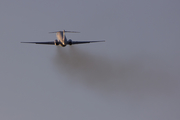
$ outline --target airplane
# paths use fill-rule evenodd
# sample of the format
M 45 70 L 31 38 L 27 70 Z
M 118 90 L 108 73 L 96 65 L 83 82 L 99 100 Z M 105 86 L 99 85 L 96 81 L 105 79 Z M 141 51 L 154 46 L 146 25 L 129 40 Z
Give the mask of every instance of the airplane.
M 72 41 L 71 39 L 67 40 L 65 33 L 80 33 L 76 31 L 66 31 L 64 30 L 62 31 L 48 32 L 51 33 L 56 33 L 56 35 L 57 39 L 55 41 L 41 42 L 20 42 L 23 43 L 28 43 L 37 44 L 52 45 L 60 46 L 65 47 L 67 45 L 82 44 L 88 43 L 101 42 L 105 42 L 105 40 L 93 41 Z

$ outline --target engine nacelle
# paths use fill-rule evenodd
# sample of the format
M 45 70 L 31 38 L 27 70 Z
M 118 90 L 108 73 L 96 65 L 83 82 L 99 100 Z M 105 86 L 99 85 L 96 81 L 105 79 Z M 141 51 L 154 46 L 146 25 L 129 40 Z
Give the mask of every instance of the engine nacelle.
M 57 47 L 59 44 L 58 40 L 55 40 L 54 43 Z
M 70 38 L 68 41 L 69 46 L 70 45 L 72 45 L 72 40 Z

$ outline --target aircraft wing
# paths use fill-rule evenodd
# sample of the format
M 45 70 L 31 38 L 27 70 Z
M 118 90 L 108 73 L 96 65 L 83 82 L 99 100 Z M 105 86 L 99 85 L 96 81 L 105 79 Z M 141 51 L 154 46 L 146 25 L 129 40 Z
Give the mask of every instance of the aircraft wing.
M 51 45 L 55 45 L 54 41 L 51 41 L 47 42 L 22 42 L 20 43 L 25 43 L 38 44 Z
M 67 44 L 73 45 L 74 44 L 83 44 L 88 43 L 101 42 L 105 42 L 105 40 L 102 40 L 98 41 L 71 41 Z

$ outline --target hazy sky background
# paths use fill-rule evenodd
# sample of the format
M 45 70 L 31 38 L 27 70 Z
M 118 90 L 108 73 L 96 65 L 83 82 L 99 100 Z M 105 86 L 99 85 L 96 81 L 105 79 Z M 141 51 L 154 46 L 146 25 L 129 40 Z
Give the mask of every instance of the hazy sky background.
M 171 120 L 180 120 L 180 115 L 180 46 L 180 0 L 91 0 L 87 1 L 77 0 L 1 0 L 0 3 L 0 119 L 3 120 Z M 106 40 L 106 43 L 96 43 L 81 45 L 68 46 L 64 48 L 53 46 L 41 45 L 21 44 L 20 41 L 51 41 L 56 39 L 55 34 L 49 34 L 48 32 L 55 31 L 64 29 L 80 31 L 82 33 L 74 34 L 67 34 L 67 39 L 78 40 Z

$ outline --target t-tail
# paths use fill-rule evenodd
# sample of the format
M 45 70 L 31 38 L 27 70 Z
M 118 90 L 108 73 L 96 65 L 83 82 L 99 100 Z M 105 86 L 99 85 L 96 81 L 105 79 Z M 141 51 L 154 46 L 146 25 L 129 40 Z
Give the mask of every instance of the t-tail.
M 51 33 L 56 33 L 57 41 L 61 42 L 62 44 L 62 46 L 66 46 L 68 42 L 66 37 L 65 33 L 79 33 L 81 32 L 73 31 L 68 31 L 62 30 L 64 31 L 60 31 L 48 32 Z

